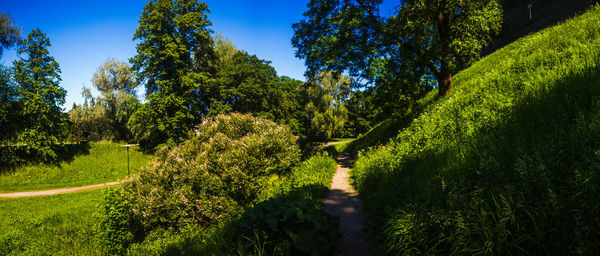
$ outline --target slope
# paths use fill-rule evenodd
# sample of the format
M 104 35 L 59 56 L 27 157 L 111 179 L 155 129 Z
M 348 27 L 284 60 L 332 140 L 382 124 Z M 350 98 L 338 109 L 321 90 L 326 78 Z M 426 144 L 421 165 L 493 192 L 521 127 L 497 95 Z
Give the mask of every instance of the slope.
M 374 231 L 387 254 L 429 255 L 484 254 L 501 255 L 522 254 L 589 255 L 600 251 L 600 128 L 600 5 L 580 16 L 521 39 L 495 52 L 454 77 L 456 89 L 452 94 L 434 103 L 407 127 L 401 130 L 394 141 L 360 155 L 351 173 L 364 203 L 369 227 Z

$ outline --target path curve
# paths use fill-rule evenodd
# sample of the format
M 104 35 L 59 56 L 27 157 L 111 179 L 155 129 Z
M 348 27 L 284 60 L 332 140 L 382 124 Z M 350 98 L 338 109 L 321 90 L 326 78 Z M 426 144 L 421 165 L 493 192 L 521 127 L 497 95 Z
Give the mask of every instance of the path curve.
M 10 198 L 31 197 L 44 196 L 60 194 L 71 193 L 85 191 L 100 189 L 108 186 L 112 186 L 117 185 L 122 183 L 124 181 L 117 181 L 113 182 L 110 182 L 98 184 L 82 186 L 78 187 L 65 188 L 49 190 L 39 191 L 18 192 L 6 193 L 0 193 L 0 198 Z
M 366 239 L 365 230 L 365 224 L 362 204 L 356 191 L 349 182 L 349 173 L 352 161 L 349 153 L 341 152 L 338 157 L 338 163 L 337 170 L 334 176 L 330 190 L 324 201 L 324 207 L 326 212 L 332 216 L 339 217 L 340 221 L 340 230 L 343 236 L 337 249 L 336 254 L 342 256 L 365 255 L 369 255 L 369 249 L 370 245 Z

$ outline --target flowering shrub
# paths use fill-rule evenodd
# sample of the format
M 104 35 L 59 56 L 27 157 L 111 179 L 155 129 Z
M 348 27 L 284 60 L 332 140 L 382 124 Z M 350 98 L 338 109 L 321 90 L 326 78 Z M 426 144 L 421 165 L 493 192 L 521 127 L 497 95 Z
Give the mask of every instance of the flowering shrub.
M 157 152 L 158 158 L 154 163 L 125 184 L 124 188 L 132 201 L 131 212 L 136 225 L 129 230 L 140 230 L 143 236 L 156 229 L 175 230 L 191 225 L 208 226 L 225 219 L 232 215 L 237 215 L 255 199 L 271 175 L 284 174 L 299 161 L 300 153 L 295 137 L 289 128 L 265 119 L 257 118 L 247 114 L 231 114 L 205 119 L 184 143 L 171 150 L 164 147 Z

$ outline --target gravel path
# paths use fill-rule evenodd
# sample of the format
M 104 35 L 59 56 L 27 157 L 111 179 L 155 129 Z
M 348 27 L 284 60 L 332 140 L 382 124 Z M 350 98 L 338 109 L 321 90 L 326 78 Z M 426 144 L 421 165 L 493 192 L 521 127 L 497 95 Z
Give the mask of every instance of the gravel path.
M 100 189 L 109 186 L 117 185 L 123 182 L 121 181 L 117 181 L 115 182 L 111 182 L 99 184 L 76 187 L 39 191 L 20 192 L 6 193 L 0 193 L 0 198 L 9 198 L 30 197 L 43 196 L 70 193 Z
M 350 157 L 347 153 L 341 153 L 338 157 L 338 165 L 329 193 L 324 201 L 324 206 L 327 213 L 333 216 L 339 217 L 340 221 L 340 231 L 344 233 L 337 250 L 336 255 L 344 256 L 357 255 L 369 255 L 369 244 L 366 239 L 364 228 L 365 224 L 362 204 L 355 189 L 349 184 L 349 173 L 352 161 Z

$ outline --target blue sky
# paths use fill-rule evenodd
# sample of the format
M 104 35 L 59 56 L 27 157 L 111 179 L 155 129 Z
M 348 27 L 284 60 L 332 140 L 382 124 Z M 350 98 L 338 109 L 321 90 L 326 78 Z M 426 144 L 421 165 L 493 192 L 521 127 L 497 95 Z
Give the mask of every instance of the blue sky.
M 62 80 L 61 85 L 67 92 L 65 108 L 69 110 L 74 102 L 80 104 L 83 100 L 80 93 L 82 86 L 91 87 L 91 78 L 96 69 L 110 57 L 124 62 L 136 54 L 133 34 L 138 25 L 137 21 L 147 0 L 68 1 L 64 0 L 49 1 L 45 0 L 30 1 L 26 0 L 0 0 L 0 12 L 8 12 L 19 26 L 23 28 L 25 35 L 38 26 L 51 40 L 50 54 L 60 63 Z M 309 0 L 233 0 L 205 0 L 211 12 L 209 18 L 213 24 L 212 29 L 233 42 L 235 46 L 259 57 L 271 61 L 279 75 L 284 75 L 301 80 L 305 80 L 303 76 L 305 69 L 303 61 L 294 57 L 295 49 L 291 46 L 292 24 L 301 20 Z M 10 65 L 16 57 L 15 50 L 7 50 L 0 61 L 4 65 Z

